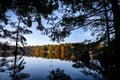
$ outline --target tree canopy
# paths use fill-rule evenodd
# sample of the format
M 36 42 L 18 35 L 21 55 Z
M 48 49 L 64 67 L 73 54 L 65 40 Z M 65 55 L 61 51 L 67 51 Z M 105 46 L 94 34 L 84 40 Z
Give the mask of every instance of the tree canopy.
M 57 7 L 58 3 L 56 1 L 50 0 L 51 1 L 47 0 L 7 0 L 9 1 L 2 0 L 0 3 L 0 37 L 3 38 L 7 37 L 9 36 L 5 34 L 7 33 L 8 31 L 10 35 L 10 32 L 6 29 L 4 27 L 10 24 L 13 24 L 10 26 L 14 26 L 12 25 L 16 23 L 15 22 L 19 23 L 19 22 L 27 26 L 27 27 L 31 27 L 33 22 L 37 22 L 38 23 L 37 27 L 39 30 L 43 30 L 44 28 L 41 22 L 41 17 L 47 18 L 46 17 L 49 15 L 47 14 L 51 14 L 53 10 L 57 9 Z M 11 19 L 12 15 L 11 13 L 8 17 L 7 13 L 10 11 L 11 11 L 16 15 L 17 19 L 17 21 L 13 22 Z
M 59 0 L 62 1 L 58 4 L 60 5 L 57 11 L 63 16 L 54 13 L 56 13 L 56 11 L 52 13 L 55 15 L 49 16 L 48 17 L 47 19 L 49 24 L 52 25 L 52 28 L 48 28 L 45 32 L 46 34 L 50 35 L 50 39 L 51 37 L 53 41 L 59 41 L 63 40 L 66 36 L 69 36 L 71 31 L 79 28 L 83 28 L 85 31 L 89 29 L 90 30 L 92 31 L 92 36 L 96 36 L 97 41 L 98 40 L 108 38 L 114 39 L 115 31 L 113 25 L 114 27 L 113 17 L 112 6 L 110 1 L 104 0 L 73 0 L 68 1 L 66 0 Z M 61 16 L 62 18 L 58 17 Z M 112 34 L 112 37 L 108 37 L 111 36 Z M 107 34 L 109 35 L 106 35 Z
M 37 22 L 39 24 L 35 27 L 41 31 L 43 31 L 45 35 L 47 35 L 54 41 L 58 41 L 56 42 L 63 41 L 65 37 L 69 36 L 71 32 L 72 31 L 79 28 L 83 28 L 84 30 L 88 30 L 88 29 L 92 31 L 92 35 L 94 36 L 95 34 L 97 42 L 98 41 L 101 41 L 106 40 L 108 43 L 107 42 L 108 47 L 113 47 L 111 48 L 110 49 L 112 54 L 108 54 L 116 57 L 113 59 L 116 61 L 113 65 L 109 64 L 115 71 L 114 71 L 116 75 L 115 76 L 113 80 L 114 80 L 120 77 L 118 75 L 120 71 L 119 69 L 120 65 L 116 63 L 120 54 L 120 29 L 120 0 L 6 0 L 1 0 L 0 3 L 0 38 L 12 37 L 13 39 L 14 34 L 12 33 L 16 32 L 17 36 L 15 37 L 16 41 L 22 39 L 21 41 L 25 41 L 25 38 L 23 38 L 23 34 L 18 32 L 20 30 L 24 33 L 26 33 L 26 27 L 31 27 L 33 22 Z M 8 11 L 12 11 L 17 17 L 17 21 L 11 21 L 10 16 L 6 15 Z M 46 28 L 47 27 L 43 26 L 41 19 L 42 17 L 46 19 L 50 27 Z M 16 31 L 10 31 L 5 28 L 7 25 L 11 25 L 12 26 L 17 27 Z M 21 23 L 25 25 L 26 26 L 23 26 L 19 25 L 19 23 Z M 18 25 L 17 26 L 13 24 L 16 23 L 18 23 Z M 31 33 L 31 31 L 27 31 L 27 33 Z M 118 70 L 119 70 L 119 72 L 115 72 Z M 110 43 L 111 41 L 112 43 L 111 45 Z M 115 67 L 112 66 L 116 65 L 115 66 Z
M 83 28 L 85 31 L 89 29 L 90 31 L 91 29 L 92 33 L 91 35 L 96 36 L 96 41 L 103 41 L 103 40 L 107 41 L 107 46 L 112 40 L 113 44 L 112 43 L 114 53 L 118 55 L 120 51 L 119 52 L 120 44 L 120 36 L 119 38 L 120 32 L 120 26 L 119 28 L 120 22 L 119 23 L 120 15 L 120 8 L 119 10 L 120 5 L 120 1 L 118 0 L 112 1 L 114 0 L 68 0 L 24 0 L 10 0 L 6 1 L 2 0 L 0 3 L 0 37 L 2 38 L 11 37 L 12 33 L 6 29 L 5 30 L 5 25 L 6 27 L 9 23 L 12 27 L 15 22 L 12 22 L 10 18 L 12 16 L 8 16 L 6 12 L 11 11 L 17 16 L 17 20 L 18 19 L 16 23 L 19 23 L 19 21 L 26 26 L 21 28 L 22 29 L 26 27 L 31 27 L 33 22 L 37 22 L 39 24 L 36 26 L 38 30 L 43 31 L 45 35 L 48 35 L 51 39 L 51 40 L 59 42 L 59 41 L 63 41 L 65 37 L 69 36 L 73 30 L 80 28 Z M 50 27 L 47 27 L 43 26 L 41 19 L 42 17 L 46 20 Z M 115 46 L 118 46 L 116 49 Z
M 116 2 L 114 2 L 111 0 L 70 0 L 29 0 L 23 1 L 25 0 L 10 0 L 6 1 L 1 1 L 0 4 L 1 11 L 0 12 L 0 23 L 4 23 L 7 25 L 10 21 L 10 16 L 8 16 L 5 14 L 9 11 L 13 11 L 16 16 L 20 17 L 22 22 L 29 27 L 31 27 L 33 22 L 37 22 L 38 23 L 37 28 L 38 29 L 45 32 L 43 33 L 46 34 L 54 41 L 58 41 L 56 42 L 63 41 L 64 39 L 64 38 L 70 35 L 71 31 L 79 28 L 83 28 L 84 30 L 88 30 L 88 29 L 92 31 L 92 35 L 94 36 L 95 34 L 97 40 L 105 39 L 107 35 L 107 38 L 108 42 L 113 39 L 115 38 L 115 36 L 119 30 L 115 28 L 114 23 L 115 22 L 114 17 L 116 12 L 114 11 L 118 10 L 119 10 L 119 0 L 116 0 Z M 41 17 L 43 17 L 48 21 L 49 27 L 50 25 L 53 26 L 46 29 L 45 26 L 43 26 L 41 21 Z M 3 25 L 1 24 L 1 28 L 0 29 L 2 30 Z M 119 17 L 120 16 L 116 14 L 116 16 L 117 16 Z M 116 5 L 115 8 L 114 7 L 113 9 L 114 5 Z M 109 36 L 113 35 L 112 36 L 112 37 Z M 116 7 L 116 10 L 115 9 Z M 2 34 L 1 35 L 2 37 Z

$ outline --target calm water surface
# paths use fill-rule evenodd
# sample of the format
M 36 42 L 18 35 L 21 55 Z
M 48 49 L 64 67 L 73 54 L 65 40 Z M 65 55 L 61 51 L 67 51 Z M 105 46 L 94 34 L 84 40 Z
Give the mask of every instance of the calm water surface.
M 70 75 L 70 76 L 72 79 L 73 80 L 97 80 L 91 75 L 86 75 L 82 72 L 81 71 L 79 68 L 75 68 L 71 66 L 75 63 L 71 61 L 60 60 L 58 59 L 49 59 L 38 57 L 40 58 L 32 57 L 23 57 L 24 59 L 25 64 L 23 65 L 25 66 L 23 70 L 21 71 L 24 73 L 28 73 L 30 76 L 27 78 L 22 80 L 48 80 L 47 77 L 49 74 L 50 76 L 50 71 L 54 70 L 52 69 L 56 70 L 58 68 L 65 71 L 64 72 L 64 73 Z M 10 72 L 8 71 L 4 72 L 0 72 L 0 80 L 11 80 L 10 76 L 9 78 Z M 9 60 L 10 58 L 14 58 L 12 57 L 7 57 L 7 60 Z M 3 58 L 1 57 L 0 57 L 1 60 Z M 13 64 L 11 63 L 10 63 L 8 64 Z

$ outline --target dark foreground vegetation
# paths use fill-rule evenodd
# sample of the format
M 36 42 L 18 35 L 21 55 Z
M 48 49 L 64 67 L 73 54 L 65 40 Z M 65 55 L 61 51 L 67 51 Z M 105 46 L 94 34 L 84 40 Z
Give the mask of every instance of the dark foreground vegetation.
M 0 2 L 0 39 L 8 39 L 15 43 L 15 46 L 12 53 L 15 57 L 15 63 L 16 63 L 19 52 L 18 50 L 22 50 L 23 53 L 24 51 L 20 45 L 25 46 L 26 42 L 26 38 L 23 36 L 26 34 L 30 34 L 33 32 L 28 29 L 28 27 L 31 27 L 34 22 L 37 22 L 36 28 L 41 31 L 44 35 L 48 35 L 50 37 L 52 41 L 56 41 L 58 42 L 63 41 L 65 37 L 68 37 L 71 33 L 71 31 L 81 28 L 85 31 L 89 30 L 93 33 L 90 34 L 96 38 L 90 42 L 89 39 L 87 43 L 91 43 L 93 42 L 97 43 L 104 42 L 105 44 L 104 48 L 100 51 L 103 53 L 99 53 L 99 51 L 99 50 L 94 52 L 99 54 L 97 58 L 100 62 L 102 66 L 103 70 L 102 72 L 105 76 L 107 80 L 120 80 L 120 62 L 119 64 L 120 58 L 120 0 L 68 0 L 18 0 L 3 0 L 1 1 Z M 65 56 L 70 56 L 73 60 L 75 58 L 72 56 L 76 56 L 76 54 L 70 53 L 71 57 L 69 54 L 62 54 L 64 51 L 64 45 L 61 49 L 61 55 L 55 57 L 58 57 L 65 58 Z M 46 20 L 49 27 L 44 26 L 42 22 L 43 17 Z M 7 13 L 11 12 L 15 15 L 16 19 L 11 19 L 14 17 L 10 14 Z M 52 57 L 53 59 L 53 54 L 48 54 L 50 55 L 44 55 L 50 58 Z M 9 47 L 5 48 L 7 46 L 5 45 L 4 44 L 5 47 L 1 48 L 6 51 Z M 87 51 L 91 51 L 90 47 L 84 50 Z M 89 64 L 85 59 L 85 62 L 83 57 L 83 62 Z M 56 50 L 51 50 L 53 51 L 54 55 L 56 55 L 54 52 Z M 14 76 L 13 80 L 16 80 L 15 75 Z M 10 30 L 8 27 L 9 25 L 11 28 Z M 17 65 L 15 64 L 14 64 L 14 68 Z M 15 69 L 14 70 L 14 74 L 16 73 Z M 60 16 L 59 14 L 61 14 L 61 18 Z M 86 55 L 87 54 L 83 55 L 86 56 Z

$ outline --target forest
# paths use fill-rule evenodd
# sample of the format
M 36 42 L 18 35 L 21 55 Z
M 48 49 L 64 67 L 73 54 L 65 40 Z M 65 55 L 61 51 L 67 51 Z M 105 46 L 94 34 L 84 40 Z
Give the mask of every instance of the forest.
M 28 35 L 33 33 L 29 29 L 30 27 L 34 27 L 45 35 L 46 35 L 53 41 L 59 42 L 64 41 L 65 38 L 70 36 L 72 31 L 80 28 L 86 31 L 90 30 L 92 36 L 96 36 L 94 40 L 90 40 L 94 43 L 97 43 L 104 42 L 105 46 L 103 50 L 103 54 L 99 54 L 98 59 L 104 69 L 103 73 L 107 79 L 108 80 L 119 80 L 120 78 L 120 65 L 118 61 L 120 60 L 120 9 L 120 0 L 6 0 L 2 0 L 0 3 L 0 39 L 5 40 L 9 40 L 14 43 L 15 43 L 15 47 L 13 47 L 13 53 L 15 57 L 15 63 L 17 58 L 19 47 L 24 53 L 23 47 L 25 47 L 27 41 L 24 35 Z M 65 45 L 60 45 L 60 47 L 54 45 L 54 47 L 49 45 L 48 46 L 40 47 L 42 46 L 37 46 L 37 48 L 34 47 L 32 51 L 36 51 L 35 55 L 37 51 L 42 51 L 41 53 L 37 54 L 38 55 L 40 55 L 44 57 L 46 56 L 50 58 L 54 56 L 50 54 L 48 55 L 44 54 L 40 54 L 43 52 L 47 50 L 51 51 L 49 53 L 53 52 L 60 49 L 61 55 L 53 54 L 57 57 L 65 58 L 66 55 L 72 55 L 68 57 L 71 57 L 77 55 L 72 53 L 68 54 L 63 54 L 66 50 L 67 49 L 67 51 L 75 51 L 74 48 L 75 47 L 77 52 L 80 49 L 84 50 L 80 47 L 78 49 L 77 45 L 70 44 L 70 46 L 66 46 L 69 44 Z M 42 18 L 44 18 L 47 22 L 46 24 L 50 26 L 44 26 L 42 22 Z M 10 14 L 6 14 L 10 11 L 13 12 L 16 17 L 16 19 Z M 32 26 L 34 22 L 38 24 L 36 26 Z M 89 52 L 90 48 L 87 44 L 87 48 Z M 4 50 L 8 50 L 4 47 L 6 47 L 6 44 L 3 48 Z M 8 28 L 9 25 L 12 28 Z M 85 44 L 81 45 L 79 46 L 83 46 Z M 37 49 L 39 50 L 34 50 L 35 49 L 34 48 Z M 66 48 L 68 47 L 72 47 L 70 48 Z M 53 48 L 55 49 L 57 50 L 53 50 Z
M 48 58 L 57 59 L 72 60 L 75 61 L 79 60 L 79 59 L 84 52 L 89 50 L 89 54 L 91 51 L 91 56 L 93 52 L 94 54 L 92 55 L 97 55 L 101 50 L 102 52 L 102 50 L 104 46 L 104 44 L 100 43 L 102 44 L 90 43 L 92 44 L 77 43 L 66 43 L 64 44 L 50 45 L 36 46 L 29 46 L 26 48 L 30 48 L 31 52 L 32 57 L 33 56 L 40 57 Z

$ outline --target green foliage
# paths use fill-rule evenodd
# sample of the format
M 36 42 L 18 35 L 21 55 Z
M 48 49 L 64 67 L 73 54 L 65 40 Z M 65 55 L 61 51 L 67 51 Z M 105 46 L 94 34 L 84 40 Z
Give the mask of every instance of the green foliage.
M 59 12 L 57 13 L 63 14 L 61 15 L 60 16 L 63 17 L 59 19 L 59 16 L 56 12 L 56 11 L 52 13 L 54 14 L 50 16 L 48 16 L 48 24 L 54 26 L 50 28 L 49 27 L 45 33 L 54 41 L 58 41 L 56 42 L 63 41 L 65 37 L 67 37 L 71 34 L 71 30 L 72 31 L 79 28 L 83 28 L 85 31 L 90 30 L 91 30 L 92 33 L 90 34 L 93 36 L 95 36 L 95 41 L 102 40 L 104 35 L 104 40 L 107 40 L 107 37 L 112 35 L 111 39 L 110 39 L 111 41 L 114 36 L 113 22 L 112 14 L 111 9 L 110 2 L 105 0 L 105 3 L 104 0 L 83 0 L 79 1 L 75 0 L 60 0 L 60 5 L 57 11 Z M 107 17 L 104 12 L 107 11 Z M 108 35 L 106 37 L 106 34 L 110 34 Z M 56 18 L 54 17 L 55 15 L 56 17 Z M 106 29 L 109 28 L 109 30 Z M 105 9 L 106 6 L 106 10 Z M 107 19 L 107 23 L 106 21 Z M 106 25 L 107 24 L 109 25 Z
M 33 32 L 29 30 L 28 31 L 27 27 L 31 27 L 33 23 L 33 22 L 37 22 L 37 26 L 36 28 L 41 31 L 45 30 L 44 29 L 44 25 L 43 27 L 41 20 L 41 17 L 47 18 L 48 15 L 52 13 L 52 11 L 57 9 L 58 7 L 58 1 L 54 0 L 10 0 L 6 2 L 7 1 L 2 0 L 0 3 L 0 38 L 9 38 L 16 42 L 16 47 L 17 45 L 16 49 L 18 46 L 19 41 L 23 46 L 26 44 L 26 38 L 22 35 L 26 34 L 30 34 Z M 10 27 L 14 29 L 9 29 L 5 27 L 8 26 L 12 26 Z M 16 18 L 17 16 L 17 19 L 14 19 L 14 20 L 10 17 L 14 17 Z
M 22 17 L 22 22 L 29 27 L 31 27 L 33 21 L 38 23 L 37 28 L 38 29 L 42 31 L 46 34 L 51 38 L 51 40 L 59 42 L 59 41 L 63 41 L 65 37 L 68 37 L 71 33 L 71 31 L 79 28 L 83 28 L 85 31 L 89 29 L 90 31 L 91 29 L 92 33 L 91 35 L 96 36 L 96 40 L 102 40 L 100 39 L 104 36 L 105 38 L 103 39 L 107 40 L 105 39 L 112 34 L 111 40 L 115 38 L 116 37 L 114 36 L 119 34 L 119 29 L 116 27 L 120 25 L 118 25 L 114 26 L 114 21 L 119 24 L 119 15 L 117 12 L 117 11 L 119 12 L 119 1 L 114 2 L 111 0 L 79 0 L 81 1 L 75 0 L 34 0 L 11 0 L 7 1 L 1 1 L 0 4 L 0 22 L 5 24 L 9 24 L 10 22 L 10 17 L 12 16 L 8 16 L 5 14 L 9 11 L 12 11 L 15 15 L 20 17 L 21 19 Z M 42 17 L 48 20 L 48 24 L 53 26 L 46 29 L 42 24 L 41 19 Z M 59 13 L 63 15 L 59 15 L 56 13 Z M 4 30 L 0 28 L 0 30 L 1 30 L 3 31 Z M 2 27 L 4 26 L 2 25 L 1 25 Z M 118 17 L 113 17 L 116 16 Z M 105 35 L 108 34 L 107 36 Z M 116 8 L 115 6 L 116 4 Z M 62 17 L 59 17 L 60 16 Z M 118 43 L 118 40 L 117 41 Z
M 71 31 L 79 28 L 83 28 L 84 30 L 88 30 L 88 29 L 92 31 L 92 36 L 96 36 L 96 40 L 101 40 L 101 37 L 103 40 L 103 36 L 105 37 L 104 39 L 106 40 L 106 34 L 110 34 L 108 35 L 109 37 L 112 33 L 113 35 L 111 38 L 115 38 L 114 37 L 114 32 L 118 29 L 114 28 L 113 15 L 113 11 L 111 11 L 112 6 L 114 7 L 114 5 L 110 5 L 111 4 L 115 2 L 109 1 L 99 0 L 80 0 L 82 1 L 73 0 L 67 1 L 69 0 L 25 0 L 27 1 L 21 0 L 9 0 L 8 2 L 2 1 L 0 3 L 1 7 L 0 8 L 1 9 L 0 14 L 0 22 L 2 23 L 9 24 L 11 15 L 9 16 L 6 15 L 7 11 L 11 11 L 17 16 L 20 18 L 22 23 L 28 27 L 31 27 L 33 22 L 37 22 L 38 23 L 37 28 L 38 29 L 42 31 L 47 35 L 54 41 L 60 42 L 58 41 L 63 41 L 65 37 L 68 37 L 71 33 Z M 41 17 L 42 19 L 42 17 L 48 20 L 48 24 L 53 26 L 46 29 L 42 24 Z M 106 33 L 106 27 L 108 27 L 110 32 Z M 5 32 L 6 31 L 2 29 L 4 28 L 0 28 L 1 31 Z M 59 16 L 61 15 L 56 14 L 58 13 L 62 14 L 60 18 Z M 107 15 L 106 17 L 105 13 L 106 11 Z M 117 0 L 115 3 L 118 3 Z M 108 23 L 108 26 L 105 25 Z M 0 26 L 3 27 L 3 25 Z M 0 36 L 2 36 L 1 33 Z M 107 23 L 106 21 L 107 19 Z M 9 32 L 8 30 L 7 32 Z
M 14 30 L 10 31 L 11 34 L 9 38 L 16 42 L 16 49 L 18 46 L 19 41 L 23 47 L 25 45 L 27 40 L 26 39 L 24 36 L 25 35 L 30 34 L 33 32 L 31 30 L 27 29 L 27 24 L 25 25 L 20 25 L 25 22 L 22 22 L 23 19 L 19 17 L 18 18 L 19 21 L 17 22 L 18 21 L 14 22 L 12 22 L 9 24 L 13 27 L 11 28 L 16 28 Z
M 22 23 L 28 27 L 30 27 L 32 26 L 32 22 L 36 22 L 38 23 L 37 28 L 38 29 L 42 31 L 51 38 L 52 41 L 56 41 L 58 42 L 63 41 L 65 37 L 68 37 L 71 33 L 71 31 L 79 28 L 83 28 L 85 31 L 90 30 L 92 31 L 92 36 L 96 36 L 96 41 L 106 40 L 107 41 L 108 39 L 108 48 L 109 46 L 109 41 L 114 41 L 112 51 L 114 52 L 115 56 L 119 56 L 120 50 L 120 19 L 120 11 L 119 7 L 120 5 L 120 1 L 118 0 L 11 0 L 5 1 L 7 0 L 4 0 L 0 1 L 0 38 L 4 38 L 9 37 L 15 40 L 16 40 L 16 50 L 18 46 L 18 42 L 21 42 L 23 46 L 24 45 L 26 40 L 23 35 L 23 34 L 30 33 L 32 32 L 27 30 L 23 30 L 26 28 L 20 26 L 19 23 Z M 8 11 L 12 11 L 18 18 L 18 23 L 17 21 L 18 26 L 14 26 L 18 28 L 14 31 L 11 31 L 4 28 L 4 27 L 12 22 L 10 18 L 12 16 L 8 16 L 7 13 Z M 109 66 L 111 71 L 114 70 L 115 74 L 116 75 L 112 77 L 115 79 L 119 78 L 119 72 L 115 72 L 120 69 L 119 68 L 120 66 L 116 64 L 115 65 L 115 61 L 114 64 L 110 64 L 106 65 Z M 42 26 L 41 19 L 43 17 L 47 20 L 49 25 L 52 25 L 52 27 L 46 28 Z M 66 57 L 65 48 L 67 46 L 61 46 L 62 58 Z M 114 60 L 118 61 L 120 59 L 116 57 L 116 59 Z M 88 45 L 86 49 L 90 49 L 90 45 L 89 47 Z M 62 14 L 60 18 L 59 16 L 61 15 L 56 14 L 58 13 Z M 46 50 L 47 50 L 47 48 L 43 49 Z M 74 48 L 71 49 L 74 51 Z M 113 75 L 111 74 L 106 74 L 109 75 Z M 14 25 L 13 23 L 10 24 Z M 16 34 L 17 36 L 14 35 Z M 115 66 L 114 68 L 112 67 Z
M 25 24 L 29 27 L 31 27 L 32 23 L 32 21 L 36 21 L 38 24 L 39 26 L 41 23 L 41 17 L 42 15 L 45 19 L 48 15 L 49 14 L 51 14 L 54 9 L 55 11 L 58 7 L 58 1 L 56 0 L 10 0 L 6 2 L 7 1 L 2 0 L 0 3 L 1 7 L 0 5 L 0 11 L 1 9 L 0 14 L 0 21 L 6 23 L 4 24 L 8 24 L 9 23 L 9 19 L 10 15 L 9 17 L 6 15 L 7 11 L 11 11 L 15 13 L 15 15 L 20 16 L 18 17 L 22 16 L 20 17 L 24 19 L 23 20 L 24 24 Z

